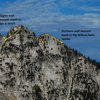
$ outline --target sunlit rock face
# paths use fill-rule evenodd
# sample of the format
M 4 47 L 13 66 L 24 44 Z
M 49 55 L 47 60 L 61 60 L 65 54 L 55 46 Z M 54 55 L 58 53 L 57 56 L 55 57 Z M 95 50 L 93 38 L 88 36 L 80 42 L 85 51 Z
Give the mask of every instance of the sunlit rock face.
M 0 100 L 100 100 L 100 71 L 96 70 L 96 66 L 81 54 L 71 49 L 63 44 L 62 42 L 48 34 L 42 34 L 41 36 L 37 37 L 36 38 L 35 34 L 23 26 L 21 25 L 13 28 L 8 33 L 6 41 L 3 44 L 1 48 L 0 57 Z

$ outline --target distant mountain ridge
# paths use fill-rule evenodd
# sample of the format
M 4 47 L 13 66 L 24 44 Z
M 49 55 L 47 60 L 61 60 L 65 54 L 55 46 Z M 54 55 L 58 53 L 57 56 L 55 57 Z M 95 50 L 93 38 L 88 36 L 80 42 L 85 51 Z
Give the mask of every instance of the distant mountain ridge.
M 43 34 L 38 37 L 36 37 L 35 33 L 31 31 L 25 27 L 21 25 L 18 26 L 14 27 L 8 32 L 8 34 L 3 43 L 3 45 L 1 45 L 0 62 L 0 97 L 5 98 L 7 98 L 3 100 L 56 100 L 99 100 L 100 98 L 100 72 L 96 64 L 95 63 L 94 65 L 95 61 L 93 62 L 85 57 L 81 54 L 74 50 L 64 45 L 64 43 L 48 34 Z

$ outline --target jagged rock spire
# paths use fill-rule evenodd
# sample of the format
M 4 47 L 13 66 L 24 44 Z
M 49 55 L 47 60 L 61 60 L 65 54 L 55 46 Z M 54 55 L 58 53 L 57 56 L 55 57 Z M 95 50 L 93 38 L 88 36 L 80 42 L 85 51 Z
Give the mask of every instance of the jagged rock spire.
M 16 25 L 18 26 L 13 26 L 15 27 L 11 28 L 7 35 L 8 36 L 13 35 L 11 34 L 16 34 L 21 33 L 19 34 L 23 33 L 23 34 L 27 33 L 32 35 L 35 36 L 35 33 L 29 30 L 29 29 L 22 25 Z
M 3 94 L 10 98 L 14 97 L 18 100 L 100 100 L 100 89 L 99 76 L 97 76 L 97 73 L 95 69 L 96 66 L 94 65 L 81 55 L 75 54 L 75 52 L 71 49 L 67 47 L 65 47 L 63 43 L 57 39 L 47 34 L 44 34 L 37 39 L 35 36 L 33 36 L 32 32 L 23 26 L 21 25 L 20 25 L 15 27 L 10 30 L 8 35 L 7 40 L 3 46 L 2 47 L 2 51 L 0 54 L 0 93 L 5 93 Z

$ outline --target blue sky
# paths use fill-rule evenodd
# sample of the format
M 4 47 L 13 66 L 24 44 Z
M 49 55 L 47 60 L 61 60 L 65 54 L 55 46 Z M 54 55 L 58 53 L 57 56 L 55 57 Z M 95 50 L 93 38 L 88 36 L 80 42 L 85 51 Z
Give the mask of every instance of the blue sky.
M 100 0 L 76 0 L 78 1 L 72 0 L 0 0 L 0 14 L 14 14 L 16 18 L 21 18 L 22 20 L 16 22 L 16 25 L 22 24 L 24 25 L 33 31 L 38 35 L 44 33 L 48 33 L 60 39 L 61 39 L 61 31 L 62 29 L 66 30 L 70 29 L 74 30 L 75 29 L 88 29 L 92 30 L 92 33 L 95 34 L 95 37 L 82 37 L 74 38 L 74 37 L 69 41 L 63 41 L 65 44 L 71 47 L 76 49 L 87 56 L 91 57 L 93 59 L 97 59 L 95 60 L 100 61 L 100 45 L 99 47 L 100 37 Z M 5 34 L 7 33 L 10 27 L 13 27 L 10 25 L 5 25 L 7 26 L 2 25 L 1 27 L 0 25 L 0 33 Z

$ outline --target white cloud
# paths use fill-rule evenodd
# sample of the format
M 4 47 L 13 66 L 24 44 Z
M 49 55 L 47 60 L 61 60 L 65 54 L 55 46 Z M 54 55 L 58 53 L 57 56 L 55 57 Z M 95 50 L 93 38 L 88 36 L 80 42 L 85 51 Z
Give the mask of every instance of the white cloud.
M 89 11 L 94 12 L 100 12 L 100 7 L 96 7 L 88 6 L 90 7 L 87 6 L 83 6 L 85 7 L 81 7 L 79 8 L 85 11 L 88 11 L 91 12 Z
M 10 13 L 15 13 L 15 16 L 18 17 L 22 18 L 22 21 L 18 23 L 21 24 L 21 23 L 29 26 L 33 26 L 37 25 L 36 26 L 41 24 L 42 25 L 46 25 L 44 26 L 51 24 L 60 24 L 64 23 L 69 24 L 69 26 L 73 25 L 73 23 L 79 26 L 87 27 L 92 28 L 99 28 L 100 26 L 100 19 L 99 21 L 100 16 L 99 14 L 89 13 L 88 13 L 81 15 L 66 15 L 62 14 L 60 10 L 58 8 L 58 4 L 64 5 L 66 6 L 73 5 L 72 7 L 74 6 L 74 2 L 76 1 L 72 0 L 59 0 L 59 3 L 56 2 L 56 0 L 46 0 L 48 1 L 40 0 L 42 1 L 38 0 L 26 0 L 22 1 L 18 0 L 19 1 L 11 2 L 7 2 L 7 7 L 3 8 L 1 8 L 0 13 L 5 13 L 3 12 Z M 76 5 L 75 7 L 77 7 Z

